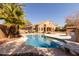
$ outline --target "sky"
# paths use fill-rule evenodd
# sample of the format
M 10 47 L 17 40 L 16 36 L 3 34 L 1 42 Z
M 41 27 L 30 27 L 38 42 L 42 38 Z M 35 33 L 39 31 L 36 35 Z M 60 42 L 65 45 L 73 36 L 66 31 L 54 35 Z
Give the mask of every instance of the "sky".
M 31 21 L 33 23 L 31 24 L 36 24 L 42 22 L 42 21 L 51 20 L 52 22 L 61 26 L 64 26 L 66 19 L 66 17 L 71 15 L 77 11 L 79 11 L 79 4 L 77 3 L 69 3 L 71 4 L 65 3 L 26 3 L 23 10 L 25 14 L 25 18 Z M 4 21 L 0 21 L 0 24 L 4 23 Z
M 72 4 L 74 3 L 69 4 L 65 3 L 66 4 L 62 3 L 64 4 L 60 3 L 27 3 L 25 7 L 24 8 L 25 16 L 26 14 L 25 18 L 29 20 L 34 24 L 35 24 L 39 23 L 43 21 L 50 20 L 55 23 L 61 26 L 63 26 L 65 24 L 66 18 L 66 17 L 71 15 L 75 12 L 79 10 L 79 4 Z

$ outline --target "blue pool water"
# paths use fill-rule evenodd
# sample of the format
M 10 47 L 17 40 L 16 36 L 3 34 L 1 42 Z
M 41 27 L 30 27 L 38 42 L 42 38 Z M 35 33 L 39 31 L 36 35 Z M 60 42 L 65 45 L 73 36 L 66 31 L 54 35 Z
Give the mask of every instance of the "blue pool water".
M 26 42 L 27 45 L 29 45 L 37 47 L 50 48 L 60 48 L 60 45 L 53 41 L 50 41 L 55 39 L 51 38 L 50 38 L 46 36 L 42 35 L 27 35 L 27 39 L 28 38 Z

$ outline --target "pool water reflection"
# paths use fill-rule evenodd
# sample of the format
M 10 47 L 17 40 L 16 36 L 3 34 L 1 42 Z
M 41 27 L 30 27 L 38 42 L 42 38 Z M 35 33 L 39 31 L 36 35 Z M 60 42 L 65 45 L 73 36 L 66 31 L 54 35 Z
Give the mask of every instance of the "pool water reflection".
M 37 47 L 50 48 L 60 48 L 61 45 L 60 45 L 53 41 L 54 39 L 55 41 L 55 39 L 47 37 L 48 36 L 40 35 L 27 35 L 27 39 L 28 38 L 26 42 L 27 45 L 29 45 Z

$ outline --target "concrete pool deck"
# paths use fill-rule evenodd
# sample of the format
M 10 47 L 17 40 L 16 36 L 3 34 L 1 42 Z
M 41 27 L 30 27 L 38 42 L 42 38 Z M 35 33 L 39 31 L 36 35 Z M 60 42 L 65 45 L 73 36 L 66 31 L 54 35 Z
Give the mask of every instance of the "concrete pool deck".
M 70 50 L 70 54 L 71 53 L 74 55 L 79 55 L 79 43 L 71 41 L 66 41 L 67 43 L 65 47 L 69 49 Z
M 42 33 L 29 33 L 26 35 L 44 35 L 49 37 L 53 37 L 54 38 L 67 40 L 71 39 L 71 36 L 69 36 L 64 33 L 65 34 L 59 33 L 50 34 Z M 24 34 L 23 33 L 23 35 L 24 35 Z
M 75 55 L 79 55 L 79 43 L 78 43 L 74 41 L 71 40 L 75 38 L 70 37 L 72 36 L 67 36 L 64 34 L 66 36 L 64 36 L 60 34 L 53 35 L 51 34 L 45 34 L 45 36 L 52 37 L 52 38 L 56 38 L 65 40 L 66 44 L 64 45 L 63 43 L 64 47 L 65 47 L 69 49 L 71 54 Z M 60 45 L 62 42 L 59 42 Z
M 5 55 L 3 54 L 9 55 L 18 54 L 22 53 L 21 54 L 27 53 L 31 53 L 29 52 L 34 53 L 46 56 L 69 56 L 71 55 L 66 52 L 60 49 L 54 48 L 41 48 L 37 47 L 29 46 L 25 44 L 20 40 L 20 41 L 15 40 L 15 41 L 5 43 L 1 45 L 0 46 L 0 54 L 1 54 Z M 27 54 L 26 55 L 27 57 Z
M 24 34 L 22 34 L 23 37 L 22 38 L 18 38 L 18 40 L 16 37 L 16 39 L 9 42 L 7 42 L 3 44 L 0 45 L 0 56 L 2 54 L 3 55 L 7 55 L 20 54 L 25 54 L 26 57 L 27 55 L 27 53 L 35 53 L 36 55 L 40 54 L 38 55 L 49 56 L 71 56 L 71 54 L 67 52 L 64 51 L 64 50 L 56 48 L 45 48 L 35 47 L 27 45 L 24 43 L 27 39 L 26 35 Z M 25 36 L 26 38 L 24 41 Z M 32 55 L 31 54 L 31 56 L 32 56 Z
M 46 36 L 54 38 L 67 40 L 67 39 L 71 39 L 71 36 L 68 36 L 64 34 L 60 35 L 62 34 L 43 34 Z
M 75 55 L 79 54 L 79 43 L 72 41 L 73 37 L 72 39 L 71 36 L 66 36 L 66 34 L 61 34 L 57 33 L 59 34 L 55 33 L 57 34 L 43 34 L 43 35 L 54 38 L 61 39 L 65 41 L 67 43 L 65 44 L 62 42 L 55 40 L 55 42 L 57 42 L 59 44 L 64 46 L 69 49 L 72 54 Z M 35 34 L 30 34 L 33 35 Z M 38 35 L 39 35 L 39 34 L 38 33 Z

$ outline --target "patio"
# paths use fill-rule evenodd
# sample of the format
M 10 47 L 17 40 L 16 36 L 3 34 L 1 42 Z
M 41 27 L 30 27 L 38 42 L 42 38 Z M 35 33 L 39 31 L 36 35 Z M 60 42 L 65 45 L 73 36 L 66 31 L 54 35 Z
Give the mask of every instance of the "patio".
M 21 39 L 17 39 L 9 42 L 3 43 L 5 44 L 0 45 L 0 55 L 15 55 L 16 57 L 16 55 L 29 56 L 27 55 L 34 56 L 40 55 L 43 56 L 70 56 L 71 54 L 67 52 L 66 52 L 63 50 L 55 48 L 42 48 L 30 46 L 26 45 L 22 39 L 20 40 Z

